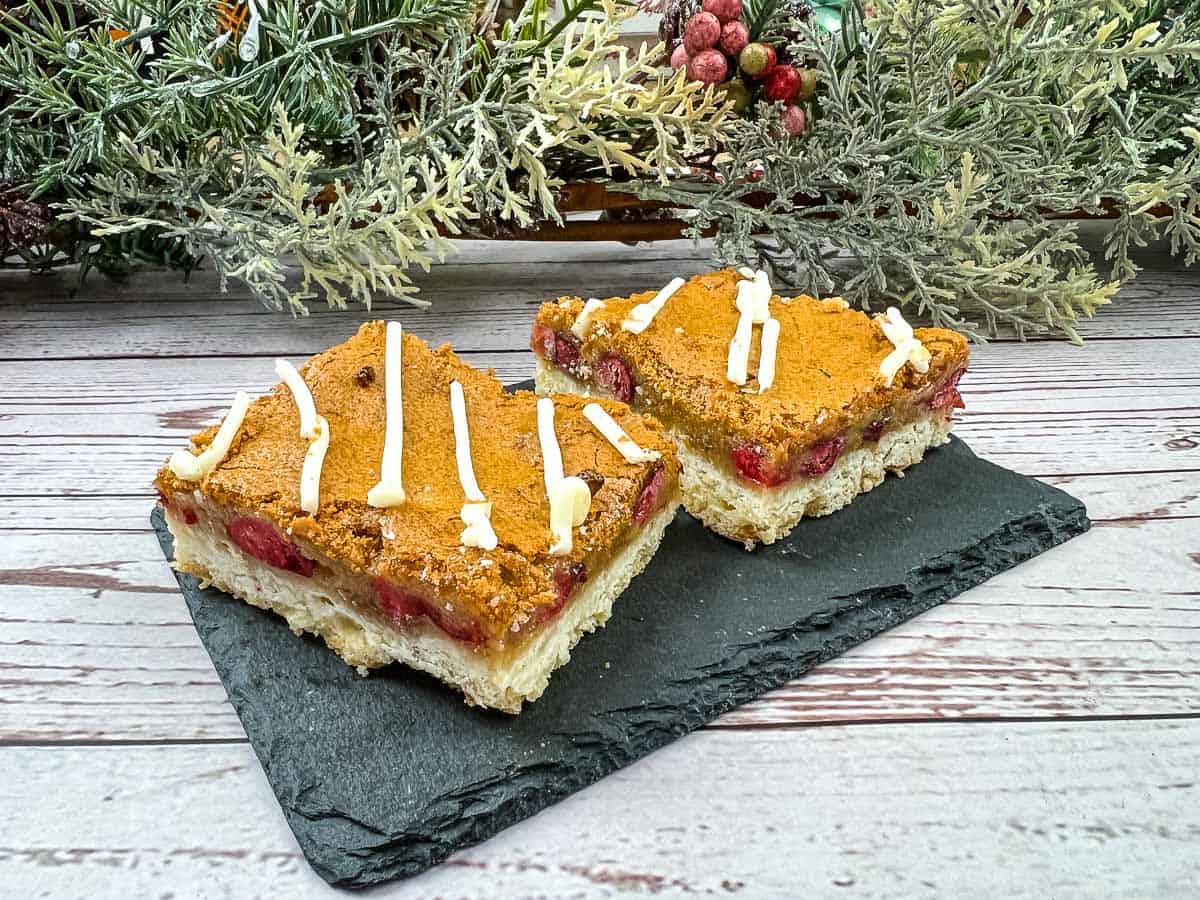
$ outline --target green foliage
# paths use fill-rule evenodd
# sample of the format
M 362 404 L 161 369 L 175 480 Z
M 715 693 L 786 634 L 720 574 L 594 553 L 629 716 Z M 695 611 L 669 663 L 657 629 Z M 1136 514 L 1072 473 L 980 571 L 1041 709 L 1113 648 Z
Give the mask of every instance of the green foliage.
M 450 236 L 556 224 L 558 189 L 569 180 L 601 180 L 691 209 L 693 233 L 715 229 L 718 260 L 769 264 L 778 280 L 812 292 L 839 292 L 863 306 L 895 301 L 972 334 L 1060 332 L 1075 338 L 1075 322 L 1109 300 L 1119 282 L 1135 275 L 1130 249 L 1163 236 L 1188 264 L 1200 257 L 1200 1 L 962 0 L 871 0 L 869 18 L 860 0 L 844 5 L 842 29 L 826 33 L 795 0 L 744 0 L 753 33 L 786 46 L 791 59 L 820 73 L 806 134 L 792 139 L 778 125 L 778 108 L 762 102 L 738 117 L 711 91 L 661 67 L 663 46 L 623 48 L 618 25 L 634 9 L 619 0 L 564 0 L 553 16 L 549 0 L 528 0 L 514 19 L 499 21 L 499 0 L 296 0 L 270 3 L 258 58 L 246 63 L 218 32 L 212 0 L 124 0 L 108 4 L 39 0 L 0 11 L 0 172 L 13 234 L 27 233 L 29 203 L 50 203 L 57 214 L 42 249 L 13 245 L 30 267 L 53 265 L 65 254 L 117 273 L 148 261 L 190 268 L 200 260 L 247 284 L 266 304 L 299 312 L 316 296 L 337 305 L 382 294 L 412 297 L 408 267 L 429 265 L 451 251 Z M 1102 278 L 1065 216 L 1079 210 L 1116 215 L 1106 248 L 1113 269 Z M 695 162 L 713 171 L 706 177 L 667 177 Z M 285 277 L 292 260 L 299 264 L 299 283 Z
M 112 270 L 114 249 L 153 247 L 167 261 L 188 267 L 204 257 L 223 277 L 243 281 L 266 304 L 303 313 L 309 300 L 322 295 L 334 306 L 383 294 L 411 298 L 410 265 L 427 266 L 453 249 L 447 236 L 560 220 L 555 196 L 565 177 L 663 177 L 667 168 L 683 164 L 687 154 L 713 150 L 726 109 L 713 93 L 653 66 L 662 46 L 613 51 L 620 23 L 631 11 L 610 0 L 575 0 L 551 23 L 544 0 L 534 0 L 498 34 L 485 39 L 473 30 L 474 5 L 461 0 L 378 0 L 362 4 L 272 3 L 258 58 L 247 64 L 216 34 L 212 0 L 169 0 L 153 7 L 127 2 L 104 12 L 89 5 L 67 5 L 77 16 L 65 20 L 53 4 L 36 4 L 0 19 L 8 43 L 0 60 L 0 87 L 15 97 L 0 115 L 0 155 L 6 176 L 57 202 L 63 221 L 80 224 L 95 239 L 75 255 Z M 286 281 L 286 266 L 295 260 L 301 270 L 299 286 Z M 139 46 L 150 35 L 158 52 L 146 58 Z M 137 30 L 148 10 L 154 25 Z M 114 40 L 110 27 L 132 32 Z
M 1197 253 L 1197 152 L 1180 110 L 1197 111 L 1196 61 L 1200 58 L 1200 26 L 1184 16 L 1154 42 L 1155 24 L 1140 8 L 1124 12 L 1107 3 L 966 0 L 956 3 L 874 0 L 872 17 L 864 20 L 859 4 L 846 6 L 842 31 L 831 35 L 807 24 L 789 50 L 819 70 L 820 86 L 808 134 L 791 140 L 774 125 L 774 111 L 764 105 L 731 129 L 718 168 L 723 180 L 643 188 L 642 195 L 695 206 L 694 230 L 717 225 L 717 256 L 728 262 L 767 261 L 778 277 L 813 292 L 837 291 L 861 306 L 888 301 L 910 305 L 940 323 L 982 336 L 1006 325 L 1022 335 L 1055 330 L 1077 339 L 1073 323 L 1110 299 L 1118 284 L 1101 280 L 1077 239 L 1076 224 L 1057 218 L 1077 210 L 1096 213 L 1115 207 L 1120 216 L 1108 242 L 1116 281 L 1133 275 L 1128 248 L 1164 230 L 1190 262 Z M 1146 98 L 1150 86 L 1177 95 L 1178 103 Z M 760 163 L 762 179 L 750 182 L 739 176 Z M 1155 204 L 1170 206 L 1168 218 L 1157 218 Z M 765 206 L 752 201 L 763 193 L 773 198 Z

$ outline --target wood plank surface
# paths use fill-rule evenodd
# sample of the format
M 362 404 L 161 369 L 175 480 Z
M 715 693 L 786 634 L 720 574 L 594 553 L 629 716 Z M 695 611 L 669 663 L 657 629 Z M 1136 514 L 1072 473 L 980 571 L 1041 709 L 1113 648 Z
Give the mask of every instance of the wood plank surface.
M 1098 526 L 1091 532 L 871 641 L 413 882 L 378 893 L 405 897 L 824 896 L 1184 897 L 1200 879 L 1195 759 L 1200 730 L 1200 269 L 1185 270 L 1159 246 L 1138 253 L 1143 275 L 1082 329 L 1088 344 L 994 342 L 974 349 L 960 433 L 984 458 L 1055 483 L 1084 500 Z M 537 303 L 546 296 L 622 294 L 707 268 L 707 248 L 679 241 L 646 246 L 466 243 L 454 261 L 420 277 L 431 311 L 383 302 L 373 312 L 316 310 L 306 319 L 268 313 L 238 290 L 220 296 L 210 273 L 184 284 L 174 273 L 149 273 L 120 284 L 93 277 L 75 297 L 70 272 L 43 278 L 0 272 L 0 763 L 11 776 L 0 781 L 0 895 L 64 897 L 329 897 L 298 853 L 148 528 L 154 470 L 193 430 L 219 417 L 236 388 L 259 392 L 272 383 L 269 356 L 300 358 L 343 338 L 368 316 L 397 316 L 418 335 L 453 342 L 468 360 L 513 381 L 532 372 L 525 339 Z
M 969 405 L 957 432 L 980 454 L 1001 465 L 1035 476 L 1200 469 L 1200 338 L 1094 342 L 1080 349 L 1066 344 L 992 344 L 977 348 L 962 389 Z M 0 496 L 147 494 L 156 468 L 191 432 L 220 418 L 237 388 L 260 394 L 274 382 L 269 359 L 209 358 L 60 361 L 56 363 L 0 361 Z M 532 356 L 527 352 L 465 354 L 474 365 L 491 367 L 508 382 L 532 375 Z M 103 477 L 97 477 L 98 454 L 104 458 Z
M 1107 525 L 1000 576 L 834 660 L 720 720 L 721 727 L 958 718 L 1046 718 L 1200 714 L 1200 562 L 1200 519 L 1183 518 L 1120 522 Z M 84 543 L 54 532 L 0 541 L 0 667 L 5 683 L 0 741 L 242 740 L 242 729 L 209 662 L 152 534 L 116 532 Z
M 1192 898 L 1200 871 L 1200 792 L 1193 773 L 1200 723 L 1193 721 L 895 725 L 746 732 L 702 732 L 685 738 L 416 879 L 369 892 L 370 898 L 685 897 L 700 895 L 792 900 L 799 897 L 938 898 L 966 896 L 1068 900 L 1098 897 Z M 130 897 L 298 898 L 334 896 L 302 862 L 252 752 L 244 745 L 0 749 L 0 765 L 22 777 L 0 780 L 0 802 L 9 824 L 0 841 L 0 868 L 10 895 L 125 900 Z

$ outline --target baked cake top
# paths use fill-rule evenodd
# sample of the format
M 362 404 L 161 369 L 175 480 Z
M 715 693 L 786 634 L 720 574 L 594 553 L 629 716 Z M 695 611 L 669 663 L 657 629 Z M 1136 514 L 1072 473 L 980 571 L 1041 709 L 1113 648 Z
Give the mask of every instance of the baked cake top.
M 810 444 L 864 419 L 898 399 L 941 383 L 968 362 L 967 339 L 953 331 L 937 328 L 916 328 L 915 335 L 932 356 L 926 373 L 904 364 L 889 387 L 880 373 L 881 364 L 896 348 L 875 319 L 836 300 L 819 300 L 804 295 L 789 299 L 771 294 L 768 314 L 779 321 L 774 383 L 760 395 L 756 379 L 761 345 L 756 327 L 748 364 L 749 380 L 741 387 L 726 378 L 730 346 L 740 315 L 737 305 L 738 283 L 747 279 L 731 268 L 691 278 L 668 298 L 645 330 L 637 334 L 622 328 L 634 307 L 654 299 L 658 289 L 604 301 L 604 307 L 592 310 L 581 348 L 583 360 L 591 362 L 610 351 L 630 363 L 637 385 L 681 417 L 694 417 L 717 433 L 733 434 L 768 446 L 780 444 Z M 581 298 L 566 298 L 543 304 L 537 322 L 560 332 L 570 332 L 584 306 Z
M 379 480 L 385 433 L 385 323 L 371 321 L 345 343 L 312 357 L 300 370 L 319 412 L 329 423 L 330 439 L 320 478 L 320 506 L 315 516 L 301 510 L 298 484 L 309 441 L 300 436 L 300 417 L 291 391 L 283 384 L 252 403 L 225 459 L 197 483 L 178 478 L 167 465 L 158 472 L 157 485 L 166 494 L 197 489 L 208 499 L 267 518 L 285 532 L 353 571 L 403 583 L 419 581 L 469 607 L 464 611 L 495 635 L 523 622 L 536 608 L 558 604 L 554 575 L 563 565 L 612 550 L 627 533 L 639 494 L 654 468 L 664 465 L 667 482 L 674 482 L 678 469 L 672 445 L 655 421 L 633 414 L 623 403 L 600 403 L 640 447 L 660 453 L 662 462 L 629 463 L 581 413 L 588 400 L 567 396 L 555 397 L 555 424 L 565 475 L 581 475 L 595 489 L 586 521 L 576 530 L 571 554 L 551 556 L 550 512 L 538 435 L 536 395 L 525 391 L 507 393 L 492 373 L 472 369 L 445 346 L 433 350 L 416 336 L 403 335 L 404 503 L 383 510 L 367 505 L 368 492 Z M 461 383 L 465 398 L 475 476 L 492 507 L 491 522 L 500 545 L 491 551 L 462 546 L 464 491 L 459 479 L 449 393 L 454 380 Z M 208 446 L 218 430 L 214 425 L 191 438 L 198 451 Z

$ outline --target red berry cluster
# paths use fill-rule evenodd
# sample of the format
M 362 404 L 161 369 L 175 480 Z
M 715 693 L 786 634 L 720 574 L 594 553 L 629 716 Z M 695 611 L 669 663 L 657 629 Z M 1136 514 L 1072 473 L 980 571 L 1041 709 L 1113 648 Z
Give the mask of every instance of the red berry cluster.
M 806 113 L 800 102 L 812 98 L 816 88 L 816 70 L 779 62 L 775 48 L 765 42 L 751 42 L 747 26 L 741 20 L 742 0 L 703 0 L 701 11 L 690 17 L 684 26 L 682 39 L 674 49 L 669 62 L 674 69 L 685 68 L 690 79 L 709 84 L 725 84 L 725 91 L 739 111 L 749 105 L 755 84 L 761 87 L 762 96 L 769 101 L 786 103 L 780 115 L 783 127 L 791 135 L 800 135 L 806 128 Z

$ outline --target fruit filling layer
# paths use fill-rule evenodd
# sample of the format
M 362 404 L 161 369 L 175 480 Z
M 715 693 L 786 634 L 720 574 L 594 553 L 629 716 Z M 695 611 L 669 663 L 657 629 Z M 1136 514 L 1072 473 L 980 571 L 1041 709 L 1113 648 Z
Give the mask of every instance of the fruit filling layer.
M 753 374 L 759 369 L 758 340 L 753 340 L 746 385 L 730 383 L 726 363 L 740 315 L 739 284 L 748 280 L 730 269 L 690 279 L 663 304 L 648 327 L 637 334 L 621 326 L 634 307 L 654 297 L 656 290 L 594 304 L 581 328 L 577 325 L 584 301 L 570 297 L 542 305 L 530 343 L 537 355 L 572 378 L 654 416 L 697 452 L 724 463 L 745 482 L 770 488 L 826 474 L 842 455 L 866 444 L 878 443 L 883 434 L 929 416 L 949 418 L 964 405 L 957 386 L 968 364 L 965 338 L 945 329 L 916 329 L 911 335 L 929 356 L 926 371 L 906 362 L 889 383 L 883 362 L 898 349 L 878 321 L 835 300 L 771 297 L 762 317 L 778 320 L 773 380 L 761 390 Z
M 385 324 L 368 322 L 349 342 L 314 357 L 299 371 L 319 414 L 327 421 L 329 441 L 319 483 L 320 502 L 314 514 L 301 508 L 298 486 L 310 442 L 302 436 L 295 394 L 284 386 L 250 404 L 236 437 L 218 465 L 195 481 L 179 477 L 166 465 L 156 481 L 172 529 L 198 528 L 268 567 L 298 578 L 346 585 L 354 604 L 401 629 L 434 627 L 449 637 L 487 651 L 520 646 L 535 627 L 558 616 L 585 582 L 641 536 L 655 514 L 678 500 L 678 466 L 673 443 L 658 424 L 613 401 L 599 404 L 636 444 L 654 454 L 648 461 L 630 462 L 582 413 L 587 401 L 577 397 L 555 397 L 553 427 L 562 458 L 562 478 L 583 480 L 592 496 L 583 519 L 574 525 L 570 550 L 555 550 L 535 395 L 528 392 L 507 393 L 493 376 L 465 365 L 447 348 L 433 350 L 413 336 L 403 335 L 403 501 L 383 509 L 367 503 L 368 492 L 380 481 L 386 414 Z M 492 549 L 465 544 L 462 511 L 467 499 L 459 462 L 465 449 L 473 459 L 474 488 L 485 496 L 497 543 Z M 470 446 L 458 444 L 449 396 L 461 390 Z M 553 336 L 553 356 L 569 361 L 579 342 Z M 205 450 L 218 430 L 213 426 L 193 438 L 196 452 Z

